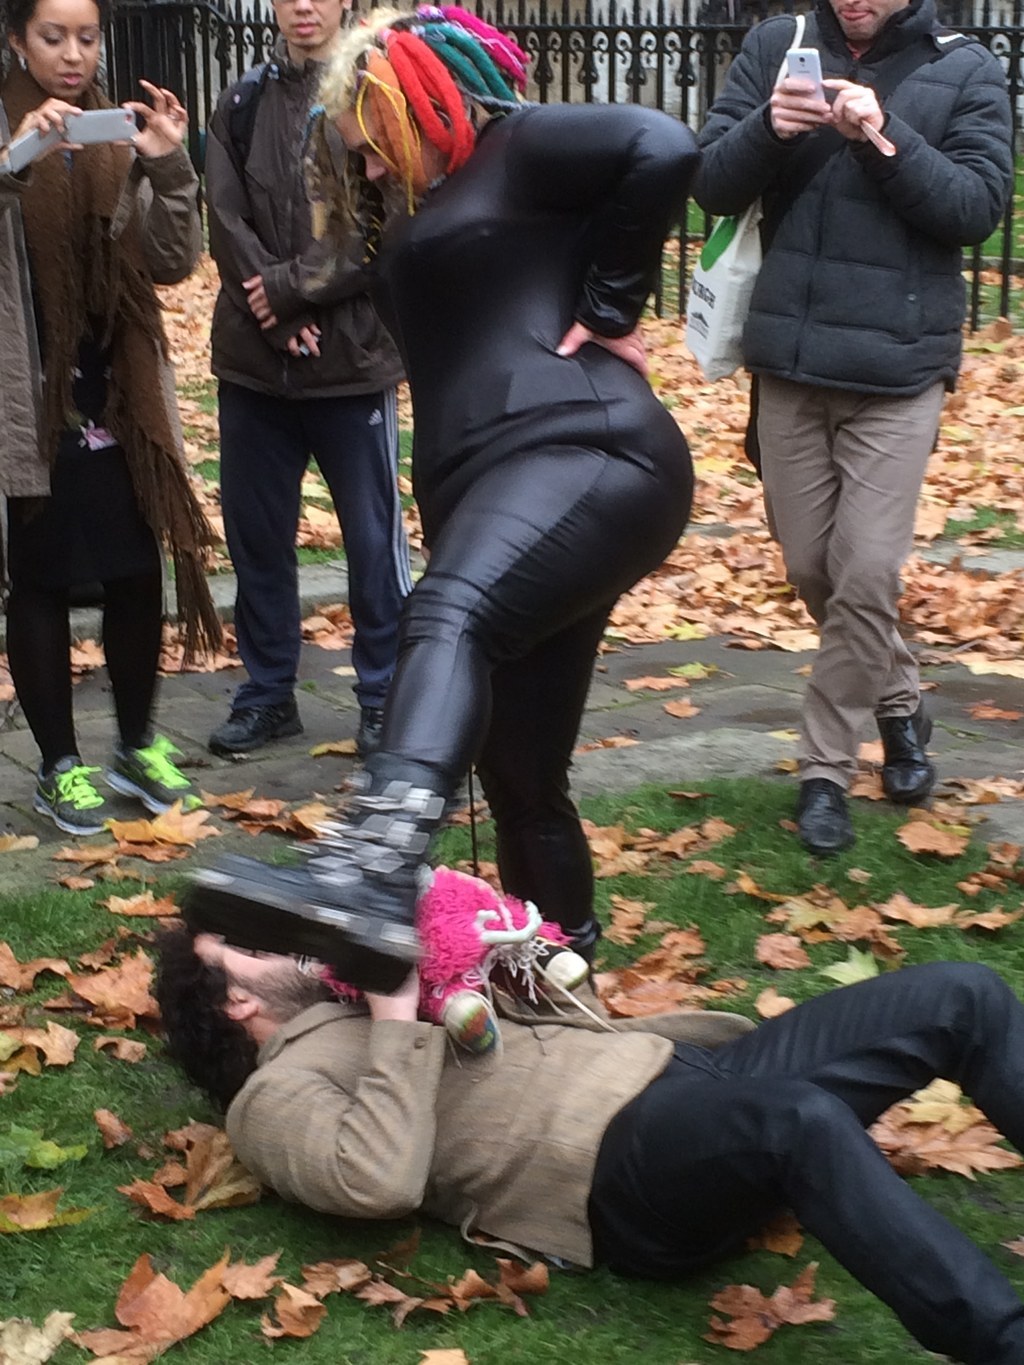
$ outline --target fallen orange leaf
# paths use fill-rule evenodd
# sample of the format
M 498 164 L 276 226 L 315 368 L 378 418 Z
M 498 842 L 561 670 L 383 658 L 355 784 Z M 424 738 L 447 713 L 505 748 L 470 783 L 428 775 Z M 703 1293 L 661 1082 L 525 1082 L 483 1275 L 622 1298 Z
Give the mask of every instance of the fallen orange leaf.
M 0 1197 L 0 1233 L 19 1233 L 79 1223 L 91 1215 L 92 1210 L 79 1208 L 57 1211 L 57 1205 L 63 1192 L 62 1187 L 26 1195 L 10 1193 Z
M 170 1221 L 189 1221 L 195 1218 L 195 1208 L 178 1202 L 169 1194 L 164 1187 L 153 1182 L 136 1179 L 131 1184 L 118 1186 L 118 1190 L 147 1212 L 159 1218 L 164 1218 Z
M 144 1060 L 147 1054 L 147 1044 L 141 1041 L 115 1035 L 105 1035 L 95 1040 L 93 1045 L 95 1052 L 108 1051 L 113 1054 L 116 1059 L 130 1063 L 136 1064 Z
M 109 1150 L 123 1145 L 130 1140 L 133 1135 L 131 1128 L 121 1120 L 118 1116 L 108 1109 L 96 1109 L 94 1113 L 94 1118 L 99 1129 L 105 1148 Z
M 337 1260 L 320 1262 L 303 1267 L 303 1283 L 301 1287 L 307 1292 L 322 1298 L 330 1293 L 350 1292 L 365 1285 L 374 1277 L 366 1263 L 350 1258 L 344 1258 Z
M 138 1017 L 157 1019 L 158 1013 L 157 1004 L 150 991 L 153 974 L 152 961 L 141 949 L 115 966 L 102 969 L 91 975 L 72 974 L 67 977 L 69 987 L 79 997 L 94 1007 L 89 1021 L 108 1026 L 135 1028 Z M 56 1002 L 50 1001 L 46 1007 L 53 1007 Z
M 70 966 L 64 959 L 48 958 L 40 958 L 24 963 L 19 963 L 7 942 L 0 942 L 0 985 L 20 992 L 33 990 L 35 977 L 46 970 L 66 978 L 70 971 Z
M 775 1018 L 795 1007 L 795 1001 L 787 997 L 781 996 L 774 987 L 768 987 L 759 994 L 755 1001 L 755 1009 L 760 1017 L 766 1019 Z
M 687 679 L 683 677 L 659 676 L 647 676 L 643 677 L 626 679 L 624 683 L 627 690 L 631 692 L 640 690 L 653 691 L 662 691 L 690 687 Z
M 1024 712 L 1018 710 L 1001 708 L 990 700 L 974 702 L 967 707 L 967 711 L 974 719 L 1016 722 L 1024 718 Z
M 42 1054 L 47 1066 L 68 1066 L 73 1060 L 80 1041 L 78 1034 L 72 1030 L 49 1021 L 45 1028 L 24 1026 L 9 1027 L 3 1030 L 6 1035 L 27 1047 L 38 1049 Z
M 731 1323 L 717 1316 L 710 1319 L 711 1330 L 704 1339 L 733 1350 L 750 1351 L 766 1341 L 782 1326 L 831 1321 L 835 1316 L 835 1302 L 831 1300 L 812 1300 L 817 1263 L 811 1262 L 790 1286 L 780 1286 L 769 1298 L 750 1285 L 729 1286 L 715 1295 L 710 1304 L 711 1308 L 730 1317 Z
M 274 1306 L 277 1322 L 268 1313 L 261 1317 L 261 1331 L 264 1336 L 271 1338 L 289 1337 L 294 1338 L 308 1338 L 318 1330 L 326 1314 L 326 1308 L 317 1298 L 301 1289 L 286 1283 L 281 1283 Z
M 771 968 L 781 970 L 794 970 L 811 966 L 810 959 L 800 940 L 796 935 L 770 934 L 759 937 L 756 944 L 755 953 L 757 961 Z
M 701 708 L 694 705 L 686 698 L 664 703 L 662 709 L 669 715 L 675 718 L 690 718 L 700 713 Z
M 755 1235 L 747 1239 L 747 1247 L 752 1250 L 763 1250 L 792 1257 L 798 1254 L 803 1245 L 804 1237 L 796 1218 L 790 1213 L 783 1213 L 768 1223 Z
M 910 852 L 917 853 L 932 854 L 946 858 L 959 857 L 966 849 L 970 836 L 960 834 L 948 826 L 935 824 L 925 819 L 909 821 L 897 830 L 896 837 Z
M 903 892 L 896 892 L 886 903 L 878 903 L 875 907 L 881 915 L 888 919 L 903 921 L 917 928 L 928 928 L 950 924 L 958 907 L 956 903 L 935 907 L 927 907 L 915 904 Z
M 604 935 L 611 942 L 626 946 L 634 942 L 644 930 L 644 924 L 648 911 L 653 907 L 653 903 L 638 901 L 614 894 L 610 898 L 610 924 Z
M 134 896 L 126 898 L 111 896 L 99 903 L 114 914 L 125 916 L 159 917 L 176 915 L 180 912 L 171 895 L 155 900 L 152 891 L 146 890 Z
M 233 1299 L 246 1300 L 261 1299 L 267 1297 L 282 1282 L 281 1277 L 273 1274 L 281 1254 L 280 1251 L 271 1255 L 267 1255 L 251 1265 L 243 1262 L 229 1264 L 223 1272 L 221 1283 Z

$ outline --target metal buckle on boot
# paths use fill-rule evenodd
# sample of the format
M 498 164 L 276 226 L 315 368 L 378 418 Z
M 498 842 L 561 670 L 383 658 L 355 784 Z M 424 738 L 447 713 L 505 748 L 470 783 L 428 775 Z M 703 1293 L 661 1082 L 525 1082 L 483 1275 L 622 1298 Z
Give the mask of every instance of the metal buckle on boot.
M 236 876 L 210 868 L 201 868 L 193 872 L 192 877 L 193 883 L 200 886 L 218 889 L 229 887 L 238 880 Z
M 342 928 L 348 928 L 360 918 L 347 911 L 341 909 L 337 907 L 314 903 L 309 906 L 317 922 L 326 922 Z
M 386 924 L 381 927 L 379 934 L 381 941 L 412 950 L 419 954 L 420 944 L 415 930 L 411 927 L 399 924 Z
M 378 814 L 371 816 L 349 832 L 349 838 L 363 842 L 383 844 L 391 848 L 418 855 L 426 852 L 430 842 L 430 835 L 419 829 L 415 822 L 391 816 Z

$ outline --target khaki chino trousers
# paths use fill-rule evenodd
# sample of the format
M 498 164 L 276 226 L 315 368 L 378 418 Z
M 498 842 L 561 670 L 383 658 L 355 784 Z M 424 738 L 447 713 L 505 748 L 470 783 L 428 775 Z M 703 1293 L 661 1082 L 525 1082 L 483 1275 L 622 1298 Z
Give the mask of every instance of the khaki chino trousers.
M 847 789 L 856 771 L 858 746 L 870 717 L 909 716 L 919 704 L 918 667 L 897 630 L 900 571 L 912 547 L 915 511 L 928 458 L 934 446 L 945 392 L 941 381 L 914 397 L 893 398 L 761 377 L 758 420 L 766 508 L 771 532 L 782 548 L 788 577 L 820 629 L 820 646 L 805 693 L 800 779 L 827 778 Z

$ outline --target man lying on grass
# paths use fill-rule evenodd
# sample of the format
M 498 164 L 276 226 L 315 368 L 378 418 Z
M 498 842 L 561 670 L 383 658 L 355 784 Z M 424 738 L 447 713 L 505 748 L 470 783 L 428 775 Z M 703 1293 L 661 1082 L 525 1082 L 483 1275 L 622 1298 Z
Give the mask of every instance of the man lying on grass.
M 924 1347 L 972 1365 L 1019 1365 L 1024 1359 L 1024 1308 L 1008 1281 L 972 1242 L 916 1195 L 893 1170 L 864 1130 L 884 1111 L 939 1076 L 954 1081 L 1018 1148 L 1024 1148 L 1024 1008 L 995 972 L 978 965 L 936 964 L 912 967 L 824 995 L 711 1050 L 646 1032 L 606 1033 L 553 1024 L 502 1024 L 502 1051 L 455 1058 L 442 1027 L 417 1020 L 417 974 L 392 996 L 369 995 L 358 1005 L 336 1000 L 290 956 L 239 952 L 214 936 L 180 929 L 163 937 L 157 991 L 172 1054 L 192 1080 L 227 1110 L 226 1128 L 240 1160 L 283 1198 L 346 1217 L 389 1220 L 420 1210 L 445 1222 L 588 1267 L 600 1262 L 621 1273 L 676 1280 L 741 1247 L 748 1236 L 785 1207 L 866 1287 L 887 1303 Z

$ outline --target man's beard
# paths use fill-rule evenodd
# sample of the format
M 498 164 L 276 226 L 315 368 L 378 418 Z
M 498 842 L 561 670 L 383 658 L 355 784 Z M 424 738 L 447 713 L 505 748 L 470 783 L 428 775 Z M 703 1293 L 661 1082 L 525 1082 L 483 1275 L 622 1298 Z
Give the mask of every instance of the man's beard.
M 318 978 L 305 975 L 296 968 L 264 980 L 259 984 L 258 993 L 266 1007 L 266 1012 L 281 1023 L 287 1022 L 306 1009 L 316 1004 L 335 998 L 327 987 Z

